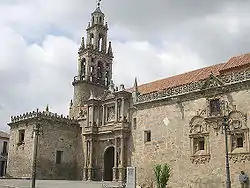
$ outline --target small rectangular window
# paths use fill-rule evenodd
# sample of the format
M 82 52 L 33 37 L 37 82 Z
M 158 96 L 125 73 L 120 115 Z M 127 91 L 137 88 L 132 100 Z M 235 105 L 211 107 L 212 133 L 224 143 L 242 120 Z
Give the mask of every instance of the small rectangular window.
M 237 140 L 237 148 L 242 148 L 243 146 L 243 137 L 238 137 Z
M 25 134 L 25 130 L 19 130 L 19 143 L 24 143 Z
M 63 151 L 56 151 L 56 164 L 61 164 L 62 163 L 62 159 Z
M 151 140 L 151 132 L 152 131 L 148 130 L 144 132 L 144 138 L 145 142 L 150 142 Z
M 212 99 L 214 100 L 210 100 L 210 111 L 211 115 L 216 115 L 220 114 L 220 110 L 221 112 L 220 107 L 220 103 L 219 99 Z
M 204 151 L 205 149 L 205 138 L 203 137 L 197 137 L 199 138 L 194 138 L 193 141 L 193 146 L 194 154 L 197 154 L 197 152 Z
M 205 144 L 204 140 L 200 140 L 199 143 L 199 150 L 204 150 L 205 146 L 204 148 Z
M 7 141 L 3 141 L 3 147 L 2 154 L 7 154 Z
M 133 129 L 136 129 L 137 125 L 137 123 L 136 118 L 133 118 Z

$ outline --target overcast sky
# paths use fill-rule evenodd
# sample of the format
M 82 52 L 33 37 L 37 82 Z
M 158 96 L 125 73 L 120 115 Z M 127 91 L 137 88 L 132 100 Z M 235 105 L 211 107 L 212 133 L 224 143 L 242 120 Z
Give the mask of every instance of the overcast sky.
M 106 16 L 109 26 L 109 39 L 113 42 L 114 60 L 113 78 L 117 85 L 124 83 L 126 87 L 131 87 L 136 75 L 140 84 L 206 66 L 223 62 L 227 60 L 232 56 L 243 53 L 250 52 L 250 0 L 146 0 L 102 0 L 101 7 Z M 37 109 L 45 109 L 46 105 L 50 104 L 50 109 L 54 112 L 67 114 L 69 102 L 73 94 L 72 79 L 76 75 L 77 59 L 77 53 L 82 35 L 86 36 L 85 30 L 91 14 L 96 6 L 96 0 L 0 0 L 0 129 L 8 130 L 7 122 L 9 122 L 10 116 Z

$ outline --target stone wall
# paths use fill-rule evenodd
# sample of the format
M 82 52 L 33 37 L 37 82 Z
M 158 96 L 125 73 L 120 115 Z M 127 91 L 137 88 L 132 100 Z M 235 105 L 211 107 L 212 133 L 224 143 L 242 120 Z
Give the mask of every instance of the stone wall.
M 79 168 L 80 164 L 77 164 L 77 155 L 79 152 L 78 147 L 81 133 L 79 125 L 74 121 L 62 117 L 58 117 L 55 115 L 48 112 L 41 113 L 37 111 L 31 118 L 16 120 L 10 124 L 11 130 L 10 135 L 10 144 L 7 173 L 12 177 L 17 178 L 24 178 L 22 177 L 30 178 L 31 176 L 33 156 L 33 145 L 34 141 L 32 137 L 34 125 L 40 125 L 40 130 L 41 130 L 38 143 L 37 162 L 37 179 L 64 179 L 73 180 L 81 178 L 78 175 L 81 170 Z M 56 164 L 56 151 L 63 151 L 61 164 Z M 19 130 L 25 130 L 24 142 L 19 144 Z
M 24 178 L 31 177 L 32 163 L 33 142 L 32 136 L 34 121 L 30 121 L 28 122 L 24 122 L 18 124 L 18 125 L 10 127 L 10 132 L 9 151 L 8 156 L 7 175 L 8 175 L 12 177 L 20 178 Z M 24 129 L 25 131 L 25 136 L 23 144 L 19 143 L 19 130 L 21 130 Z
M 77 118 L 81 107 L 85 105 L 87 100 L 89 99 L 91 90 L 94 94 L 95 96 L 99 96 L 104 93 L 105 88 L 98 86 L 95 85 L 87 82 L 88 81 L 78 81 L 72 85 L 74 85 L 74 92 L 73 103 L 71 107 L 70 108 L 69 113 L 70 117 L 72 117 Z
M 137 111 L 133 115 L 137 120 L 137 126 L 132 132 L 132 136 L 130 144 L 134 150 L 131 157 L 132 161 L 132 166 L 136 166 L 138 169 L 137 177 L 138 185 L 143 187 L 152 185 L 154 181 L 153 166 L 156 164 L 168 163 L 171 167 L 172 171 L 169 187 L 182 188 L 194 188 L 209 187 L 220 188 L 225 187 L 225 147 L 224 134 L 222 134 L 220 130 L 216 130 L 213 126 L 208 126 L 208 150 L 210 154 L 210 161 L 209 159 L 203 164 L 197 163 L 199 164 L 192 163 L 191 157 L 192 153 L 192 148 L 190 136 L 190 120 L 197 115 L 197 111 L 201 111 L 207 108 L 207 98 L 202 98 L 183 102 L 173 103 L 161 101 L 160 103 L 153 103 L 137 106 Z M 230 102 L 230 104 L 235 105 L 237 109 L 243 113 L 247 113 L 247 126 L 249 127 L 249 120 L 250 100 L 246 100 L 250 98 L 250 90 L 243 90 L 238 92 L 234 92 L 224 95 L 219 95 Z M 236 160 L 230 160 L 232 187 L 239 187 L 238 176 L 241 170 L 243 170 L 250 174 L 250 162 L 248 157 L 242 160 L 236 157 Z M 151 142 L 145 142 L 144 137 L 144 130 L 151 130 L 152 139 Z
M 56 121 L 44 120 L 42 126 L 42 134 L 40 137 L 38 151 L 38 159 L 37 168 L 38 170 L 37 175 L 39 179 L 64 179 L 73 180 L 77 179 L 77 144 L 80 130 L 78 126 L 74 124 L 70 124 L 65 122 Z M 63 151 L 62 158 L 62 164 L 56 164 L 56 151 Z

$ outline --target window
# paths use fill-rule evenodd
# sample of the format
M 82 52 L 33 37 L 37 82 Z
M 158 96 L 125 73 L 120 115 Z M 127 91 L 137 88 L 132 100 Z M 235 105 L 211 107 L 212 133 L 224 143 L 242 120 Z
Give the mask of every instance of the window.
M 210 115 L 216 115 L 220 114 L 220 103 L 219 99 L 212 99 L 214 100 L 210 100 Z
M 204 148 L 205 143 L 204 140 L 200 140 L 199 143 L 199 150 L 204 150 L 205 146 Z
M 133 118 L 133 128 L 136 129 L 137 123 L 136 118 Z
M 200 137 L 198 138 L 194 138 L 194 153 L 198 152 L 199 151 L 204 151 L 205 149 L 205 138 L 204 137 Z
M 93 45 L 94 43 L 94 34 L 92 32 L 90 35 L 90 44 Z
M 62 163 L 62 159 L 63 151 L 56 151 L 56 164 L 61 164 Z
M 237 144 L 237 148 L 242 148 L 243 146 L 243 137 L 238 137 L 236 142 Z
M 102 77 L 103 69 L 103 65 L 101 61 L 98 62 L 97 73 L 97 77 L 100 78 Z
M 19 143 L 24 143 L 25 134 L 25 130 L 19 130 Z
M 85 74 L 86 64 L 86 60 L 87 59 L 83 58 L 81 64 L 81 71 L 80 76 L 83 76 L 84 78 Z
M 152 131 L 148 130 L 144 132 L 144 138 L 145 142 L 150 142 L 151 140 L 151 132 Z
M 7 141 L 3 141 L 3 149 L 2 154 L 7 154 Z

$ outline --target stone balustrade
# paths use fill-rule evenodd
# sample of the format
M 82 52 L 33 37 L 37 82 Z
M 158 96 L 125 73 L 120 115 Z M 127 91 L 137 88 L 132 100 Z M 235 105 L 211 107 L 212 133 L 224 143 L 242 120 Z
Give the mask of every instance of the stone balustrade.
M 139 95 L 137 98 L 136 103 L 143 103 L 168 98 L 173 98 L 178 96 L 187 94 L 203 90 L 204 89 L 203 87 L 207 79 L 196 82 L 194 82 L 179 86 L 161 90 L 150 93 L 144 94 Z M 237 83 L 241 83 L 246 81 L 250 81 L 250 70 L 246 70 L 248 71 L 245 71 L 218 76 L 218 77 L 225 85 L 226 86 L 231 85 Z

